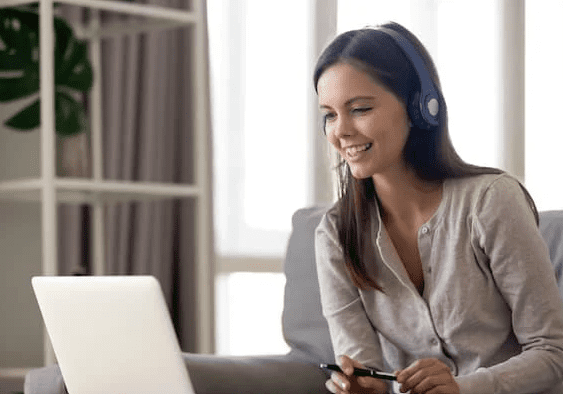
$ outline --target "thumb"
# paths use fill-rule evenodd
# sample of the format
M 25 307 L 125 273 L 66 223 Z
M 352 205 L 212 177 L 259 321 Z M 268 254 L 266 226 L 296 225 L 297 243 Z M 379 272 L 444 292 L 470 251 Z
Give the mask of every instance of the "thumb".
M 363 364 L 362 364 L 346 355 L 343 355 L 339 357 L 339 364 L 344 373 L 349 376 L 353 375 L 354 369 L 355 368 L 364 368 Z

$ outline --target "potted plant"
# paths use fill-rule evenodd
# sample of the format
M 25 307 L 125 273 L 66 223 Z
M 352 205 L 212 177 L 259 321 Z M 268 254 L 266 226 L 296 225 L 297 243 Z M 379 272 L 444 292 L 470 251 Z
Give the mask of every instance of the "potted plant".
M 36 6 L 0 8 L 0 102 L 4 103 L 34 95 L 39 92 L 39 17 Z M 55 125 L 57 136 L 69 136 L 85 131 L 87 126 L 85 111 L 81 101 L 81 94 L 86 93 L 92 88 L 93 72 L 88 58 L 87 43 L 76 38 L 69 24 L 64 19 L 55 16 L 54 23 L 55 46 L 54 50 L 55 86 Z M 15 114 L 5 122 L 6 126 L 19 131 L 30 131 L 40 126 L 40 101 L 38 97 L 32 103 Z

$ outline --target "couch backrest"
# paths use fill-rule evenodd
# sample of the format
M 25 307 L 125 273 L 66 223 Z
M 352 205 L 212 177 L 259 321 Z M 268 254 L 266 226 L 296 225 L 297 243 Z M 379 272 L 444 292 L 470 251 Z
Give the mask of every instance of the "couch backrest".
M 328 207 L 319 206 L 297 210 L 292 217 L 293 228 L 289 239 L 284 268 L 286 279 L 284 298 L 284 308 L 282 318 L 283 333 L 286 341 L 290 347 L 292 355 L 300 359 L 317 363 L 326 363 L 335 361 L 327 323 L 322 314 L 315 258 L 314 241 L 314 231 Z
M 544 211 L 540 213 L 540 231 L 548 247 L 551 260 L 554 266 L 556 276 L 558 283 L 560 294 L 563 300 L 563 211 Z
M 327 323 L 322 314 L 315 259 L 314 242 L 314 232 L 328 206 L 319 206 L 297 210 L 292 218 L 293 230 L 289 239 L 284 268 L 286 279 L 284 306 L 282 321 L 284 336 L 291 349 L 291 353 L 298 358 L 312 362 L 334 362 L 334 356 Z M 540 231 L 547 243 L 558 281 L 560 292 L 563 299 L 563 211 L 546 211 L 540 213 Z

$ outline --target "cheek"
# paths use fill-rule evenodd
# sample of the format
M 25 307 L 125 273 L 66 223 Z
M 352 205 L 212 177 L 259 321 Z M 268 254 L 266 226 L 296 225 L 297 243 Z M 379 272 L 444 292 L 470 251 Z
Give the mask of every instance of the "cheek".
M 410 127 L 408 123 L 408 118 L 406 118 L 399 113 L 392 119 L 390 123 L 391 129 L 395 130 L 395 132 L 392 136 L 393 141 L 391 142 L 395 145 L 402 148 L 405 145 L 410 133 Z
M 387 146 L 390 155 L 397 155 L 401 154 L 404 150 L 408 136 L 408 131 L 406 132 L 401 131 L 397 130 L 397 133 L 389 138 L 386 142 L 387 142 Z
M 405 146 L 410 134 L 411 130 L 410 126 L 407 124 L 403 126 L 402 132 L 400 136 L 400 138 L 402 149 Z
M 338 138 L 336 138 L 333 132 L 329 132 L 327 131 L 326 137 L 328 142 L 335 148 L 338 149 L 340 149 L 340 142 Z

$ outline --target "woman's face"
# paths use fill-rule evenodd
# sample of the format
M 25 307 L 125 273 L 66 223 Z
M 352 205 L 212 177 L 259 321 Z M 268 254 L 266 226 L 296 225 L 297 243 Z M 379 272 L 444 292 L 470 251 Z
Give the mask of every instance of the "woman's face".
M 360 179 L 381 175 L 402 173 L 407 167 L 402 154 L 410 129 L 408 116 L 404 104 L 392 93 L 379 84 L 368 74 L 349 64 L 339 63 L 325 70 L 318 81 L 317 87 L 320 109 L 325 121 L 325 128 L 328 140 L 338 151 L 348 164 L 354 177 Z

